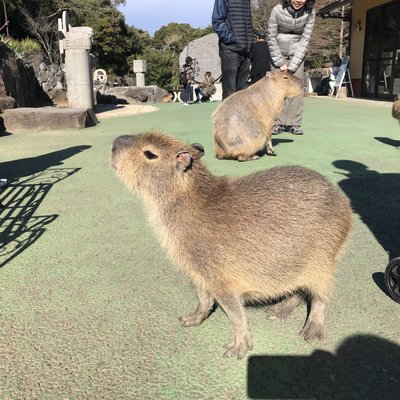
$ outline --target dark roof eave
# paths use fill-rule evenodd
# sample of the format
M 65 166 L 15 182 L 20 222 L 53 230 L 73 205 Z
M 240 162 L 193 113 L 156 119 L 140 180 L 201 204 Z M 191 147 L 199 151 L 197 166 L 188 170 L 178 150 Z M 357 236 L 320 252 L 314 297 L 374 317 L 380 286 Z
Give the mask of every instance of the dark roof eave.
M 343 6 L 345 6 L 352 3 L 354 1 L 352 0 L 338 0 L 333 3 L 326 6 L 317 11 L 317 13 L 316 14 L 323 17 L 330 13 L 331 12 Z

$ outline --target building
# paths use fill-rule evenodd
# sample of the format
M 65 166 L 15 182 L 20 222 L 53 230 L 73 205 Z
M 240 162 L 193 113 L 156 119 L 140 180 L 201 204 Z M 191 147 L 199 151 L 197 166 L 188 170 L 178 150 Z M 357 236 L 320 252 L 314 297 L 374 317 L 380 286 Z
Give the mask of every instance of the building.
M 349 69 L 354 92 L 356 97 L 384 99 L 392 100 L 400 91 L 400 0 L 337 0 L 319 10 L 317 14 L 325 18 L 337 17 L 337 11 L 348 5 L 352 5 L 350 29 L 350 60 Z

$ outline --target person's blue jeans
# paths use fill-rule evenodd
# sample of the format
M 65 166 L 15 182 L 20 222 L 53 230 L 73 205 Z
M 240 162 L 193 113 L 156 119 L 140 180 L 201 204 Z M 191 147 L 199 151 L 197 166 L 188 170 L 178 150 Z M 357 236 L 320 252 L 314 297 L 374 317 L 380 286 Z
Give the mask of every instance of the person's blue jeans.
M 191 84 L 187 84 L 182 94 L 182 101 L 187 104 L 190 99 L 190 95 L 192 87 L 192 85 Z

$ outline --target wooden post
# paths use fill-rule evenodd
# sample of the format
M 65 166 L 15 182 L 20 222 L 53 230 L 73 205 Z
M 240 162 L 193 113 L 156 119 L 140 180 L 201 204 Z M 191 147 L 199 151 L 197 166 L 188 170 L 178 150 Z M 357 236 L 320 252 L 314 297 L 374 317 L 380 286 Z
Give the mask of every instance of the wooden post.
M 5 0 L 3 0 L 4 16 L 5 20 L 5 24 L 3 26 L 5 25 L 6 27 L 6 34 L 8 38 L 9 36 L 9 30 L 8 25 L 9 23 L 7 13 L 6 7 Z
M 344 50 L 344 43 L 343 45 L 344 37 L 344 22 L 345 8 L 346 7 L 342 6 L 341 10 L 341 14 L 340 33 L 340 42 L 339 55 L 341 59 L 343 58 Z

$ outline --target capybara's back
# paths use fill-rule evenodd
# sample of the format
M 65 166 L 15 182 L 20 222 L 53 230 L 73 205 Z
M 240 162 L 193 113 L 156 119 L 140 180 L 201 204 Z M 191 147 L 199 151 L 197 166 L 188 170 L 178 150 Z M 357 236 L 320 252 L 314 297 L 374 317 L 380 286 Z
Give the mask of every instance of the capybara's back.
M 275 118 L 283 108 L 285 99 L 291 98 L 300 94 L 302 89 L 299 79 L 286 72 L 277 71 L 268 75 L 255 84 L 233 94 L 223 101 L 217 108 L 212 117 L 213 124 L 214 146 L 216 157 L 222 159 L 236 159 L 242 161 L 258 158 L 257 154 L 265 149 L 268 154 L 275 155 L 271 140 L 271 134 Z
M 235 355 L 240 359 L 253 345 L 243 306 L 249 300 L 284 299 L 269 309 L 271 317 L 284 318 L 307 296 L 311 301 L 310 313 L 301 333 L 307 339 L 322 338 L 324 331 L 324 318 L 334 281 L 334 267 L 351 228 L 351 210 L 348 201 L 340 191 L 320 174 L 299 166 L 278 167 L 235 179 L 213 176 L 199 160 L 204 151 L 200 144 L 189 145 L 157 133 L 149 133 L 142 135 L 118 137 L 114 142 L 111 163 L 120 179 L 143 198 L 151 221 L 172 260 L 190 276 L 198 291 L 199 305 L 193 313 L 181 318 L 183 326 L 198 325 L 207 318 L 216 301 L 225 310 L 234 327 L 234 342 L 224 355 Z

